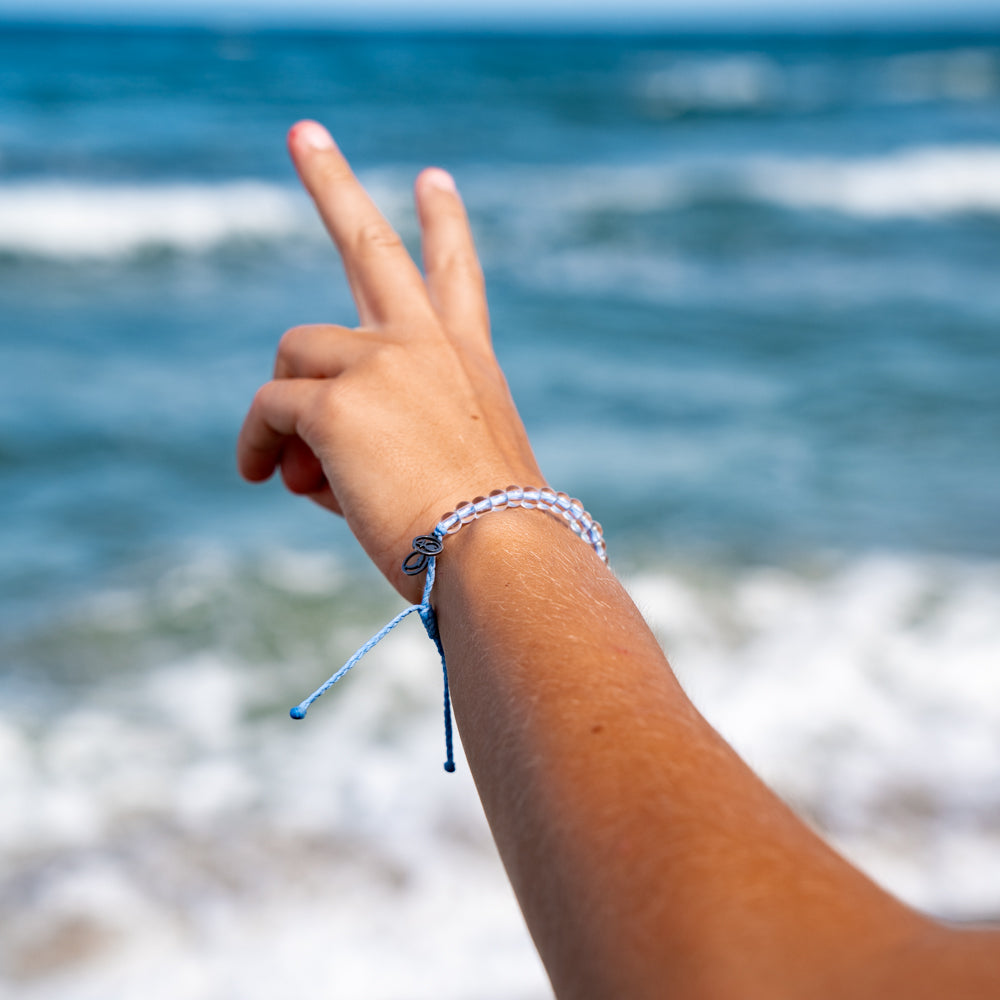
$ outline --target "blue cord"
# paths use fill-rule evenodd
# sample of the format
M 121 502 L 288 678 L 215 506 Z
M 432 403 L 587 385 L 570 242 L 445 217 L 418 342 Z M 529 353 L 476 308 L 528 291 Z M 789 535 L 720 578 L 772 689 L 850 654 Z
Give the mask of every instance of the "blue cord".
M 290 716 L 294 719 L 304 718 L 310 705 L 340 680 L 372 649 L 407 617 L 414 612 L 418 613 L 429 637 L 435 644 L 441 659 L 444 689 L 444 718 L 446 753 L 444 768 L 447 772 L 454 772 L 452 718 L 448 677 L 444 651 L 441 641 L 435 613 L 430 603 L 430 597 L 435 577 L 435 557 L 430 555 L 426 557 L 426 580 L 420 604 L 411 605 L 396 616 L 352 655 L 348 661 L 308 697 L 290 710 Z

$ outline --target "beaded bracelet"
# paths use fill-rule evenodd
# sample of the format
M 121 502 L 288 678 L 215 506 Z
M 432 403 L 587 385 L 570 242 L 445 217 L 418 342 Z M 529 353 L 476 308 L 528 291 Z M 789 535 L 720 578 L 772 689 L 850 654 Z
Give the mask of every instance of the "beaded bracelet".
M 420 604 L 412 605 L 402 611 L 353 654 L 349 660 L 312 694 L 290 710 L 292 719 L 302 719 L 311 704 L 350 671 L 357 662 L 410 614 L 418 613 L 428 635 L 435 644 L 441 658 L 444 686 L 444 719 L 446 750 L 445 771 L 454 772 L 452 723 L 447 665 L 430 596 L 435 580 L 436 558 L 443 550 L 443 539 L 485 514 L 512 508 L 541 509 L 565 520 L 570 529 L 590 546 L 603 562 L 607 564 L 607 555 L 601 527 L 584 508 L 580 501 L 547 488 L 508 486 L 506 490 L 494 490 L 488 496 L 462 502 L 443 516 L 430 534 L 418 536 L 412 541 L 413 549 L 402 562 L 402 572 L 413 577 L 426 570 L 425 584 Z
M 417 575 L 425 569 L 430 558 L 439 554 L 443 548 L 443 538 L 447 535 L 457 533 L 463 526 L 488 513 L 513 508 L 542 509 L 564 518 L 572 530 L 590 545 L 603 562 L 607 562 L 606 547 L 603 538 L 601 525 L 592 518 L 580 501 L 547 488 L 508 486 L 506 490 L 494 490 L 486 497 L 477 497 L 471 501 L 462 501 L 454 510 L 445 514 L 435 527 L 432 534 L 419 536 L 413 540 L 413 550 L 402 563 L 402 571 L 408 575 Z

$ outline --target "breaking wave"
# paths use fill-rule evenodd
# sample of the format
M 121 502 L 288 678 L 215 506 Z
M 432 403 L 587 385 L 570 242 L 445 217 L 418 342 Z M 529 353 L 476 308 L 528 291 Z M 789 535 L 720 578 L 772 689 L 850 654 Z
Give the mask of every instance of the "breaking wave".
M 12 183 L 0 186 L 0 254 L 69 261 L 114 259 L 149 252 L 203 253 L 235 242 L 274 242 L 316 230 L 303 198 L 293 190 L 255 181 L 221 183 L 109 186 L 62 181 Z
M 0 708 L 0 872 L 0 967 L 25 996 L 50 1000 L 137 995 L 193 1000 L 212 994 L 220 968 L 234 992 L 251 1000 L 322 981 L 339 997 L 468 997 L 546 997 L 546 984 L 491 844 L 464 761 L 455 777 L 442 774 L 439 667 L 420 626 L 399 630 L 300 724 L 289 723 L 286 709 L 381 622 L 378 599 L 359 609 L 357 587 L 335 557 L 279 552 L 252 566 L 219 556 L 182 565 L 147 587 L 100 592 L 19 645 L 23 658 L 80 660 L 98 656 L 108 673 L 43 715 L 38 700 L 9 691 Z M 873 554 L 812 570 L 762 567 L 653 567 L 625 578 L 699 707 L 760 773 L 875 877 L 915 904 L 954 917 L 986 917 L 1000 911 L 997 761 L 1000 757 L 1000 565 Z
M 554 224 L 566 226 L 582 215 L 613 212 L 625 215 L 671 210 L 717 198 L 768 203 L 799 211 L 823 210 L 864 218 L 938 217 L 974 213 L 1000 215 L 1000 147 L 919 147 L 871 157 L 839 158 L 746 157 L 726 163 L 674 163 L 627 165 L 550 166 L 458 171 L 473 214 L 490 213 L 528 237 Z M 295 239 L 317 240 L 322 233 L 304 196 L 294 189 L 257 181 L 236 181 L 218 184 L 106 186 L 64 182 L 9 183 L 0 187 L 0 254 L 68 261 L 112 259 L 159 251 L 196 255 L 238 243 L 276 244 Z M 397 169 L 379 171 L 367 179 L 391 217 L 412 234 L 409 201 L 410 176 Z

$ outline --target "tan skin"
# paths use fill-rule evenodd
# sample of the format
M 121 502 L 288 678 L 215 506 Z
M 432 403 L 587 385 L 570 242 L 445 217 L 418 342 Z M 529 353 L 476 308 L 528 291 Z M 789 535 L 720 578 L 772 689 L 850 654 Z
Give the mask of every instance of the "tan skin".
M 679 686 L 650 630 L 613 574 L 556 520 L 538 511 L 513 510 L 483 519 L 448 539 L 434 594 L 462 740 L 497 846 L 558 998 L 886 998 L 1000 998 L 1000 930 L 947 928 L 899 903 L 834 852 L 762 783 L 697 712 Z M 375 564 L 404 598 L 417 600 L 422 582 L 399 571 L 413 536 L 426 532 L 455 503 L 512 484 L 545 484 L 492 350 L 482 275 L 462 203 L 450 177 L 436 168 L 423 171 L 414 186 L 425 258 L 423 276 L 321 125 L 301 121 L 288 135 L 292 158 L 342 257 L 362 325 L 356 329 L 324 325 L 294 328 L 281 339 L 273 379 L 258 391 L 241 431 L 237 463 L 247 480 L 262 481 L 279 469 L 288 488 L 342 515 Z

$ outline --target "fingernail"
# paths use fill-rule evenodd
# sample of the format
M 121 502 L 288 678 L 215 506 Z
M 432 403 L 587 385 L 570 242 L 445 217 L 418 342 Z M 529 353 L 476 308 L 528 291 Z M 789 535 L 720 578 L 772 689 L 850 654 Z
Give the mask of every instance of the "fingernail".
M 319 123 L 311 121 L 306 121 L 299 124 L 296 128 L 296 138 L 305 145 L 315 150 L 322 151 L 333 149 L 335 144 L 329 132 Z
M 431 187 L 436 189 L 453 193 L 457 192 L 456 184 L 453 178 L 449 173 L 442 169 L 436 167 L 425 170 L 424 175 L 423 183 Z

